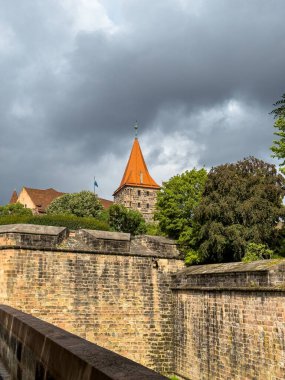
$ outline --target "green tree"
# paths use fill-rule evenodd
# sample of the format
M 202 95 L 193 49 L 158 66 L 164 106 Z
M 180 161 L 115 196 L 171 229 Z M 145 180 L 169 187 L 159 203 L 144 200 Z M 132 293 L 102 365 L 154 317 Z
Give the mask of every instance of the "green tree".
M 273 144 L 270 149 L 273 151 L 272 157 L 279 159 L 282 162 L 278 165 L 280 166 L 280 171 L 285 175 L 285 94 L 283 94 L 280 100 L 279 100 L 274 104 L 275 108 L 271 112 L 276 120 L 274 124 L 275 131 L 274 135 L 279 137 L 277 139 L 273 140 Z
M 279 137 L 278 138 L 277 140 L 273 140 L 273 144 L 270 149 L 273 151 L 272 157 L 277 158 L 280 160 L 282 160 L 280 164 L 279 163 L 280 169 L 280 170 L 284 175 L 285 173 L 285 117 L 279 117 L 276 121 L 275 120 L 274 127 L 277 131 L 273 134 Z
M 272 105 L 275 107 L 270 113 L 274 115 L 274 118 L 285 117 L 285 93 L 280 97 L 282 98 Z
M 270 247 L 274 246 L 281 232 L 276 227 L 277 223 L 284 215 L 284 207 L 282 203 L 285 185 L 284 177 L 277 173 L 275 166 L 253 157 L 249 157 L 233 164 L 225 164 L 211 169 L 208 176 L 202 201 L 195 211 L 195 221 L 197 222 L 193 247 L 198 253 L 198 261 L 205 262 L 240 261 L 244 255 L 249 242 L 261 244 L 266 244 Z
M 28 208 L 25 208 L 22 204 L 18 203 L 14 203 L 16 204 L 9 204 L 5 206 L 0 206 L 0 217 L 7 216 L 31 216 L 32 214 L 32 210 Z
M 82 191 L 78 193 L 69 194 L 65 194 L 62 196 L 55 199 L 50 205 L 47 210 L 47 214 L 69 214 L 74 215 L 80 217 L 99 217 L 103 211 L 103 207 L 100 201 L 96 195 L 90 191 Z
M 159 221 L 159 226 L 162 232 L 171 238 L 176 239 L 183 245 L 188 245 L 192 238 L 193 226 L 193 218 L 194 210 L 201 200 L 202 195 L 207 177 L 207 173 L 205 169 L 198 170 L 194 169 L 172 177 L 169 181 L 163 183 L 163 186 L 158 194 L 156 208 L 155 219 Z
M 270 250 L 267 245 L 263 244 L 257 244 L 252 242 L 247 245 L 245 255 L 242 260 L 244 262 L 250 262 L 258 260 L 270 259 L 274 257 L 274 253 L 273 250 Z
M 134 210 L 128 209 L 122 205 L 117 204 L 113 204 L 108 210 L 109 214 L 109 224 L 112 229 L 119 232 L 126 232 L 130 233 L 134 235 L 142 234 L 146 232 L 146 224 L 140 212 Z

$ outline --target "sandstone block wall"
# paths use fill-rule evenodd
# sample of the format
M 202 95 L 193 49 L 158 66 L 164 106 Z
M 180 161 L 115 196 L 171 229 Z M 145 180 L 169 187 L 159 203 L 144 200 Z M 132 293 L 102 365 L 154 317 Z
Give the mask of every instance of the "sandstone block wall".
M 285 260 L 273 261 L 270 260 L 248 264 L 241 263 L 209 265 L 192 267 L 181 272 L 173 277 L 175 322 L 174 329 L 174 343 L 175 373 L 185 379 L 197 380 L 203 379 L 238 380 L 281 380 L 285 378 Z
M 31 314 L 99 345 L 140 363 L 161 373 L 171 373 L 173 369 L 173 317 L 172 294 L 170 287 L 171 275 L 183 267 L 183 262 L 174 255 L 165 257 L 159 252 L 148 251 L 144 255 L 143 246 L 137 255 L 134 246 L 129 253 L 75 252 L 57 249 L 47 250 L 11 247 L 0 247 L 0 303 L 6 304 Z
M 0 358 L 6 367 L 4 376 L 3 365 L 0 369 L 0 378 L 34 380 L 147 380 L 162 380 L 166 378 L 132 361 L 80 338 L 43 321 L 5 305 L 0 305 Z
M 285 260 L 266 260 L 248 264 L 240 263 L 216 264 L 190 267 L 186 269 L 173 242 L 163 238 L 144 236 L 132 238 L 128 235 L 86 230 L 68 235 L 67 231 L 49 230 L 51 239 L 43 239 L 43 247 L 39 247 L 41 228 L 22 225 L 9 232 L 6 227 L 0 233 L 0 269 L 0 303 L 7 304 L 47 321 L 164 374 L 174 373 L 182 379 L 193 380 L 285 380 Z M 30 235 L 28 245 L 25 238 L 26 234 Z
M 130 251 L 130 243 L 131 239 L 129 233 L 120 233 L 104 231 L 99 231 L 83 229 L 76 232 L 76 235 L 80 237 L 87 245 L 97 251 L 110 252 L 126 253 Z
M 158 189 L 147 188 L 143 187 L 134 187 L 126 186 L 119 191 L 114 197 L 114 201 L 115 203 L 124 205 L 125 207 L 140 211 L 147 222 L 153 222 L 156 200 Z
M 24 247 L 43 248 L 54 248 L 64 240 L 68 235 L 67 228 L 63 227 L 40 226 L 38 225 L 14 224 L 9 225 L 0 225 L 0 247 L 5 245 L 10 246 Z

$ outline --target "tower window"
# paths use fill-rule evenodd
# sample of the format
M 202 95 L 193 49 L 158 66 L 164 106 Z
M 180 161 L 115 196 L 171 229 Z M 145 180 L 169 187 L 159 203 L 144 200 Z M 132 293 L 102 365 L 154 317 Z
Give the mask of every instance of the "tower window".
M 147 203 L 147 209 L 149 209 L 149 203 Z
M 138 190 L 138 196 L 141 196 L 141 190 Z
M 138 203 L 138 208 L 142 207 L 141 206 L 141 203 L 139 201 Z
M 149 191 L 148 192 L 147 190 L 146 195 L 149 196 Z
M 129 207 L 133 206 L 132 205 L 131 200 L 129 203 Z

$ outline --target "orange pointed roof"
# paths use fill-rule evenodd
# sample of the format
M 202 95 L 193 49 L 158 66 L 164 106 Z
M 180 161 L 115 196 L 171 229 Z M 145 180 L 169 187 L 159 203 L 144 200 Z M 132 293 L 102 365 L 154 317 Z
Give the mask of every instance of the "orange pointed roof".
M 113 193 L 115 194 L 122 188 L 125 186 L 142 187 L 153 188 L 160 189 L 160 187 L 153 179 L 150 175 L 147 167 L 137 138 L 135 138 L 133 145 L 127 165 L 122 179 L 119 188 Z

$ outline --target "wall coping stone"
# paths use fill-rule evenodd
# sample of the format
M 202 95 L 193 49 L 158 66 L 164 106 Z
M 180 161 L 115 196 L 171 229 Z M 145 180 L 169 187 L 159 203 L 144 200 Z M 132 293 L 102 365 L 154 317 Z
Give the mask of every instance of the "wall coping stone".
M 50 251 L 59 252 L 104 254 L 160 258 L 181 260 L 183 259 L 174 240 L 163 237 L 144 235 L 131 237 L 130 233 L 125 233 L 84 229 L 77 230 L 71 233 L 66 227 L 58 227 L 24 224 L 0 225 L 0 250 L 8 249 L 22 249 L 34 251 Z
M 179 274 L 186 273 L 190 275 L 202 274 L 202 275 L 223 273 L 222 274 L 228 273 L 243 272 L 249 272 L 264 271 L 280 269 L 285 271 L 285 259 L 272 259 L 270 260 L 261 260 L 248 263 L 241 262 L 221 263 L 214 264 L 196 265 L 191 266 L 179 271 Z
M 153 380 L 162 380 L 167 378 L 133 361 L 111 351 L 94 344 L 66 331 L 25 313 L 6 305 L 0 305 L 0 324 L 7 332 L 8 342 L 8 347 L 10 348 L 15 361 L 18 361 L 14 351 L 14 347 L 9 346 L 11 336 L 21 343 L 22 350 L 26 347 L 31 351 L 33 356 L 54 379 L 79 380 L 144 380 L 148 379 Z
M 182 270 L 172 275 L 172 289 L 181 290 L 185 289 L 200 290 L 258 290 L 264 290 L 268 291 L 269 287 L 273 291 L 284 291 L 285 287 L 285 259 L 274 259 L 270 260 L 263 260 L 247 263 L 240 262 L 202 265 L 192 266 Z
M 186 285 L 182 286 L 178 286 L 170 288 L 174 291 L 182 291 L 186 290 L 197 291 L 206 291 L 204 292 L 213 291 L 220 292 L 229 291 L 254 292 L 285 292 L 285 285 L 279 287 L 275 286 L 271 287 L 265 287 L 253 285 L 252 286 L 236 287 L 222 286 L 218 287 L 211 287 L 195 286 Z
M 12 233 L 17 234 L 24 234 L 45 235 L 51 235 L 56 236 L 68 229 L 66 227 L 62 227 L 46 226 L 42 225 L 24 224 L 11 224 L 9 225 L 1 225 L 0 228 L 0 234 Z
M 142 235 L 142 236 L 147 238 L 149 241 L 153 241 L 157 242 L 161 244 L 165 244 L 172 245 L 176 246 L 177 244 L 175 240 L 166 237 L 160 236 L 146 235 Z M 139 239 L 139 237 L 134 237 L 134 239 Z
M 87 229 L 83 229 L 80 231 L 84 231 L 91 235 L 93 237 L 97 239 L 109 240 L 128 241 L 130 241 L 130 233 L 114 232 L 109 231 L 93 230 Z
M 162 254 L 154 252 L 145 252 L 141 251 L 137 252 L 132 251 L 124 252 L 125 251 L 117 252 L 111 252 L 107 250 L 105 251 L 88 250 L 84 250 L 69 248 L 68 249 L 64 248 L 40 247 L 29 246 L 11 245 L 0 245 L 0 251 L 5 250 L 11 250 L 9 249 L 16 250 L 26 251 L 49 252 L 60 252 L 65 253 L 82 254 L 105 255 L 115 256 L 138 257 L 149 257 L 155 259 L 163 259 L 174 260 L 185 261 L 181 257 L 173 256 L 166 256 Z

